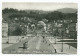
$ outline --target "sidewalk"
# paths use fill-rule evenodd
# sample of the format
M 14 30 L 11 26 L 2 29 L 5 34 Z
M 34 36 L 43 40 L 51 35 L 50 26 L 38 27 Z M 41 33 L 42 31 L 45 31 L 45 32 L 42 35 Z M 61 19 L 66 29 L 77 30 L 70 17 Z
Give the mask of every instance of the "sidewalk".
M 78 43 L 76 42 L 63 42 L 63 52 L 61 52 L 62 46 L 62 42 L 57 42 L 61 40 L 62 39 L 56 39 L 56 45 L 55 42 L 55 38 L 51 38 L 53 39 L 49 38 L 49 40 L 52 44 L 55 49 L 56 49 L 57 53 L 62 54 L 77 54 L 77 49 L 67 44 L 64 43 Z M 63 39 L 66 40 L 73 40 L 71 39 Z
M 62 46 L 62 44 L 52 44 L 56 50 L 58 54 L 59 53 L 70 54 L 77 54 L 77 49 L 69 45 L 65 44 L 63 44 L 63 52 L 61 52 Z

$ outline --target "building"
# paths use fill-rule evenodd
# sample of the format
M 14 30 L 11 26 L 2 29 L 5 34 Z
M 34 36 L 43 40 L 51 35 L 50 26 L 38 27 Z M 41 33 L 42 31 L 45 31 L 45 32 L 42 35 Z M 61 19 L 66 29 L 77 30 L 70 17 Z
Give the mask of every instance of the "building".
M 77 37 L 77 26 L 76 28 L 77 24 L 78 23 L 73 22 L 68 25 L 70 37 L 76 39 Z
M 7 37 L 8 35 L 8 23 L 2 23 L 2 37 Z

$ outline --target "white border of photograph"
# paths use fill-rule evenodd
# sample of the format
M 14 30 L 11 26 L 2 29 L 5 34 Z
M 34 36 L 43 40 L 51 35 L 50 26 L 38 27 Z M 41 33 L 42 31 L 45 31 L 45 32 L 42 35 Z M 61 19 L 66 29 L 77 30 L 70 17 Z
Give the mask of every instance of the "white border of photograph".
M 79 26 L 80 22 L 80 18 L 79 20 L 80 16 L 79 17 L 80 12 L 80 7 L 79 9 L 80 5 L 80 0 L 0 0 L 0 38 L 1 36 L 0 41 L 0 56 L 27 56 L 25 55 L 30 56 L 46 56 L 44 55 L 49 56 L 54 56 L 52 55 L 57 56 L 67 56 L 67 55 L 68 54 L 2 54 L 2 2 L 47 2 L 60 3 L 78 3 L 78 33 L 77 34 L 78 36 L 77 41 L 78 39 L 77 46 L 77 54 L 68 55 L 68 56 L 76 56 L 80 56 L 80 24 Z

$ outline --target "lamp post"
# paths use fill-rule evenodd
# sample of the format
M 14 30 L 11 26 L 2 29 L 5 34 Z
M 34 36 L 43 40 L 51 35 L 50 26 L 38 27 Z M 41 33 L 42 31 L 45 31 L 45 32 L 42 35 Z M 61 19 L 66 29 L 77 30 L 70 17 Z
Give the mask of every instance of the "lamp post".
M 61 52 L 63 52 L 63 33 L 62 36 L 62 47 Z M 62 30 L 62 32 L 63 32 L 63 31 Z
M 8 27 L 8 39 L 7 43 L 9 44 L 9 24 Z
M 9 45 L 9 33 L 8 36 L 8 42 L 7 42 Z
M 57 22 L 53 22 L 55 23 L 55 27 L 57 28 L 58 31 Z M 55 38 L 55 45 L 56 43 L 56 36 Z M 56 35 L 57 37 L 57 33 L 56 31 Z
M 61 36 L 62 38 L 62 47 L 61 52 L 63 52 L 63 35 L 64 33 L 63 28 L 63 24 L 62 26 Z

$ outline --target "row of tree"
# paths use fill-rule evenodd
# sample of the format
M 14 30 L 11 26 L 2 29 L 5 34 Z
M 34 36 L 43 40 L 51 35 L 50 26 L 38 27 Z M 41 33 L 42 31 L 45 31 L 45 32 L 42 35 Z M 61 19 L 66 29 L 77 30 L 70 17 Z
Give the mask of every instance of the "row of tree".
M 20 10 L 9 8 L 11 9 L 6 8 L 2 10 L 2 14 L 4 15 L 9 14 L 8 17 L 9 20 L 16 18 L 14 17 L 21 18 L 19 17 L 24 17 L 35 18 L 33 19 L 39 21 L 45 18 L 50 22 L 56 20 L 67 20 L 65 19 L 69 20 L 73 20 L 76 21 L 77 19 L 77 13 L 76 12 L 74 13 L 64 13 L 56 11 L 49 12 L 43 13 L 42 14 L 40 10 L 39 12 L 32 10 L 30 11 Z M 7 18 L 2 17 L 5 19 Z M 45 12 L 45 11 L 44 10 L 44 12 Z

